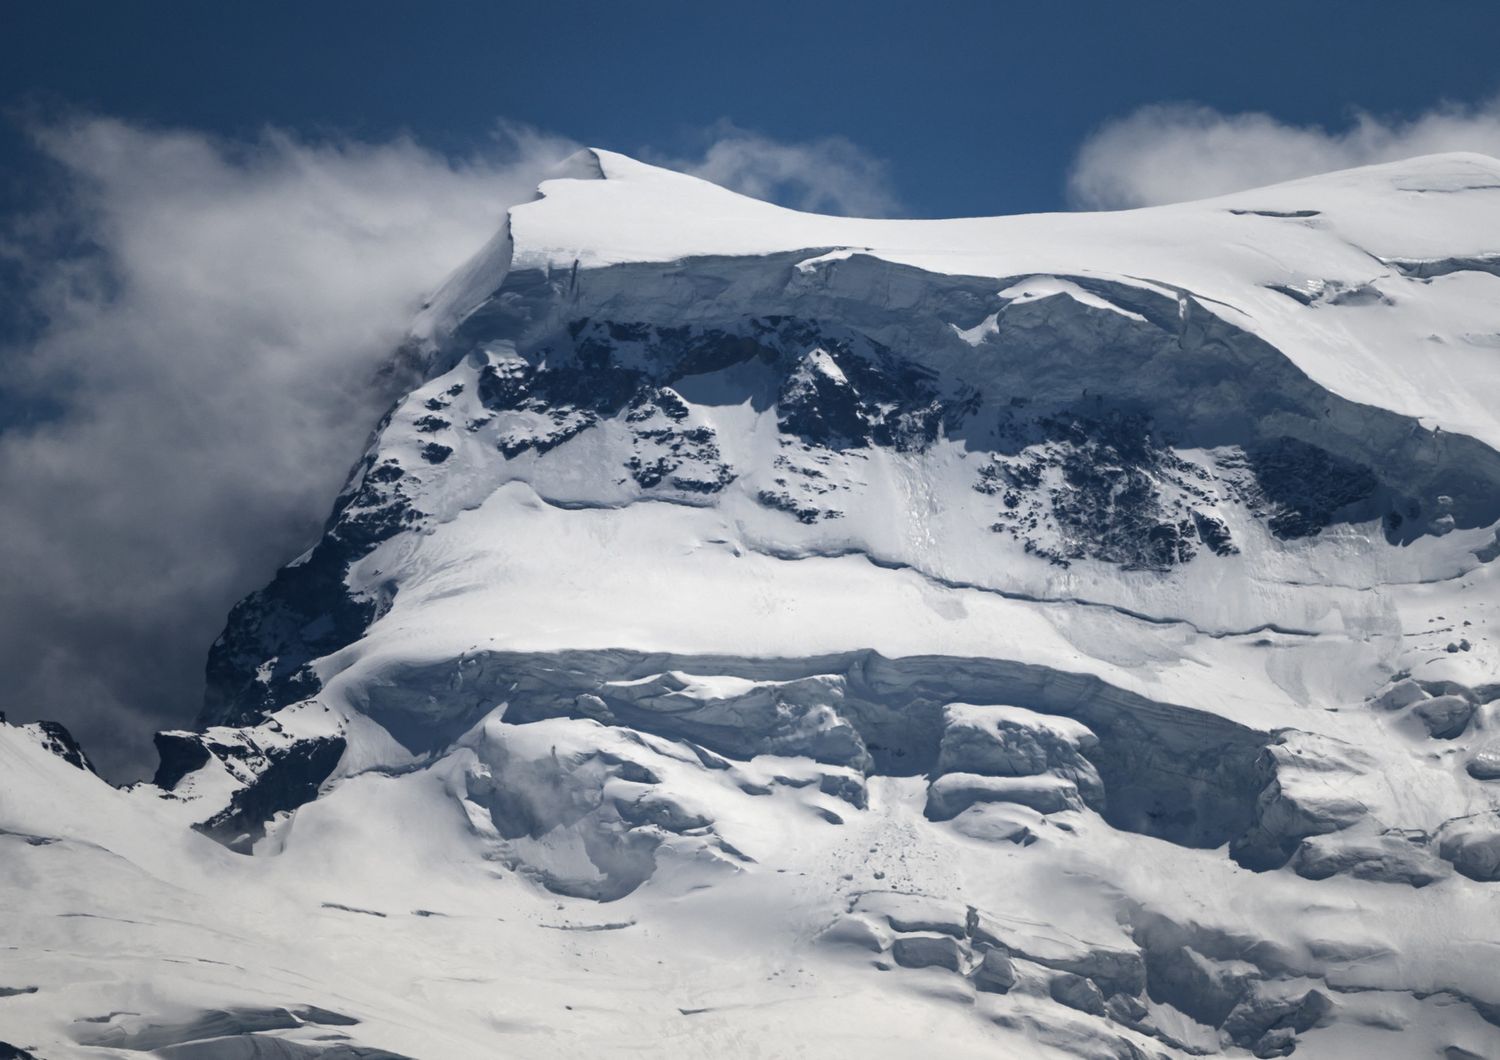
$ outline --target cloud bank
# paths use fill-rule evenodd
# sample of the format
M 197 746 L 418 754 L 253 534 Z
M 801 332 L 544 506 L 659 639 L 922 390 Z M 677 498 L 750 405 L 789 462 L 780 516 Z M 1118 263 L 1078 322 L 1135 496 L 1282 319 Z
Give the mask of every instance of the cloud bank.
M 34 342 L 4 351 L 4 378 L 11 404 L 52 410 L 39 421 L 0 432 L 0 538 L 6 542 L 0 574 L 0 670 L 9 675 L 3 709 L 15 717 L 50 715 L 75 729 L 98 761 L 117 774 L 148 763 L 152 728 L 189 723 L 201 694 L 201 664 L 231 602 L 308 544 L 380 409 L 373 368 L 394 348 L 421 296 L 489 236 L 510 204 L 529 197 L 539 176 L 575 145 L 524 131 L 511 132 L 492 158 L 450 162 L 404 139 L 384 144 L 308 143 L 272 130 L 253 143 L 225 143 L 196 133 L 151 131 L 104 119 L 82 119 L 37 130 L 37 143 L 62 176 L 45 213 L 26 218 L 7 248 L 26 280 L 29 315 L 43 322 Z
M 1440 152 L 1471 151 L 1500 157 L 1500 98 L 1474 106 L 1442 105 L 1411 119 L 1385 119 L 1363 112 L 1355 114 L 1347 128 L 1335 130 L 1289 124 L 1260 113 L 1226 114 L 1198 105 L 1156 105 L 1142 108 L 1099 129 L 1080 148 L 1067 185 L 1072 204 L 1085 209 L 1119 209 L 1204 198 L 1325 172 Z
M 889 217 L 899 207 L 885 164 L 842 136 L 795 143 L 782 142 L 742 128 L 723 120 L 706 132 L 707 146 L 701 158 L 689 159 L 654 156 L 651 160 L 748 195 L 806 211 L 865 217 Z
M 0 243 L 0 264 L 23 281 L 18 317 L 32 325 L 27 340 L 0 348 L 0 669 L 0 708 L 16 720 L 51 716 L 70 726 L 109 775 L 133 779 L 153 766 L 152 730 L 189 724 L 200 706 L 203 660 L 232 603 L 314 542 L 334 496 L 384 407 L 374 374 L 397 345 L 422 298 L 490 237 L 508 206 L 529 199 L 539 178 L 578 146 L 565 138 L 507 127 L 484 153 L 454 161 L 405 138 L 383 143 L 308 141 L 273 129 L 248 143 L 85 116 L 31 130 L 57 178 L 42 209 L 9 220 Z M 786 145 L 725 124 L 683 168 L 754 195 L 834 210 L 878 210 L 891 204 L 881 167 L 845 141 Z

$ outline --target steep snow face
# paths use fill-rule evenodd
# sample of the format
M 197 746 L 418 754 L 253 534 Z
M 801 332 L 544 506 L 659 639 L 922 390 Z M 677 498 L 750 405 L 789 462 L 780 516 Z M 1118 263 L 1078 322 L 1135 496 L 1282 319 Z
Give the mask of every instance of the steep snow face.
M 713 185 L 597 150 L 575 160 L 573 174 L 543 184 L 539 200 L 512 211 L 516 267 L 559 272 L 632 262 L 664 263 L 708 255 L 762 256 L 812 247 L 830 248 L 833 260 L 859 252 L 948 276 L 1079 275 L 1193 291 L 1198 300 L 1282 350 L 1317 383 L 1352 401 L 1385 407 L 1494 444 L 1500 440 L 1500 421 L 1490 400 L 1500 380 L 1492 350 L 1500 319 L 1491 284 L 1500 250 L 1500 162 L 1481 155 L 1448 154 L 1353 170 L 1201 202 L 1106 214 L 1041 215 L 935 221 L 885 221 L 809 216 L 738 196 Z M 505 267 L 492 267 L 467 288 L 476 295 L 498 289 Z M 460 318 L 483 300 L 450 303 L 448 316 Z M 594 166 L 605 179 L 578 179 Z
M 1494 338 L 1500 331 L 1500 163 L 1470 155 L 1417 159 L 1204 202 L 1117 214 L 879 223 L 796 214 L 600 151 L 574 158 L 425 308 L 394 367 L 422 376 L 382 423 L 314 548 L 237 606 L 211 654 L 202 731 L 161 734 L 157 783 L 120 794 L 0 727 L 0 752 L 28 756 L 28 791 L 59 783 L 65 806 L 0 799 L 0 838 L 29 940 L 26 993 L 0 999 L 41 1055 L 111 1049 L 446 1056 L 637 1050 L 737 1054 L 764 1048 L 908 1056 L 936 1033 L 960 1056 L 1489 1055 L 1500 1052 L 1500 996 L 1491 970 L 1500 874 L 1500 656 L 1495 639 L 1500 473 Z M 65 960 L 47 940 L 76 911 L 92 918 Z M 173 940 L 142 949 L 118 922 L 167 923 Z M 121 882 L 107 893 L 58 884 L 82 872 Z M 189 981 L 177 960 L 224 962 Z

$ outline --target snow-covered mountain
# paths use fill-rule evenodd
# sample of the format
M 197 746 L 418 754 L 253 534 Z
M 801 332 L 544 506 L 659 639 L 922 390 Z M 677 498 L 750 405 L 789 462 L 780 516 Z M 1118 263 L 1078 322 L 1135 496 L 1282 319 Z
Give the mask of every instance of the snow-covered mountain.
M 599 150 L 575 155 L 427 305 L 388 370 L 403 391 L 337 500 L 321 541 L 236 607 L 211 654 L 201 728 L 160 734 L 156 782 L 116 791 L 56 728 L 0 726 L 0 1039 L 35 1057 L 916 1056 L 1500 1057 L 1500 161 L 1452 154 L 1339 173 L 1204 202 L 1118 213 L 879 222 L 798 214 Z

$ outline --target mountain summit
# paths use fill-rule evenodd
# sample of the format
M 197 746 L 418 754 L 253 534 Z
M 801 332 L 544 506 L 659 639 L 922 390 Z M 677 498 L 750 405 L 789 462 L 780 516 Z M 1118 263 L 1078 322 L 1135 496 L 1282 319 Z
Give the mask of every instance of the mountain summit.
M 1480 1056 L 1500 1054 L 1500 988 L 1493 971 L 1500 864 L 1500 592 L 1500 161 L 1450 154 L 1328 175 L 1212 200 L 1116 213 L 909 221 L 803 215 L 597 149 L 572 157 L 424 307 L 391 370 L 413 383 L 380 424 L 313 548 L 236 606 L 210 654 L 200 727 L 160 734 L 156 782 L 117 792 L 23 728 L 0 727 L 0 840 L 19 955 L 0 990 L 5 1039 L 38 1055 L 434 1057 L 603 1053 L 912 1055 L 936 1039 L 958 1056 Z

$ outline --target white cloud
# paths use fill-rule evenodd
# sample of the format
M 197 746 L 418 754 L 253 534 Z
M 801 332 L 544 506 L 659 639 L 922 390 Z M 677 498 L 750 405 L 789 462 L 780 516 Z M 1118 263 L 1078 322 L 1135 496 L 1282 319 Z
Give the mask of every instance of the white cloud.
M 1288 124 L 1261 113 L 1227 115 L 1198 105 L 1157 105 L 1145 107 L 1098 130 L 1081 147 L 1069 178 L 1069 196 L 1077 206 L 1093 209 L 1116 209 L 1203 198 L 1324 172 L 1440 152 L 1469 151 L 1500 156 L 1500 98 L 1477 106 L 1443 105 L 1412 119 L 1386 119 L 1358 112 L 1346 128 L 1335 130 Z
M 15 720 L 51 716 L 74 728 L 96 760 L 119 777 L 151 768 L 151 730 L 190 723 L 198 707 L 204 659 L 233 602 L 310 544 L 386 400 L 373 383 L 377 368 L 391 355 L 423 296 L 491 236 L 507 207 L 530 198 L 539 179 L 577 144 L 530 130 L 503 128 L 489 152 L 455 162 L 404 138 L 381 144 L 304 140 L 272 129 L 251 143 L 222 141 L 193 131 L 146 129 L 106 118 L 84 117 L 32 130 L 58 177 L 44 208 L 9 220 L 0 242 L 0 265 L 22 278 L 21 316 L 40 324 L 33 341 L 0 349 L 0 411 L 46 410 L 0 428 L 0 670 L 8 682 L 0 707 Z M 821 209 L 879 213 L 890 205 L 882 167 L 844 140 L 786 145 L 721 124 L 701 157 L 677 165 L 750 194 Z
M 876 217 L 889 216 L 898 208 L 885 164 L 842 136 L 799 142 L 782 142 L 741 128 L 728 121 L 720 121 L 708 133 L 710 140 L 700 159 L 655 159 L 658 163 L 697 176 L 749 196 L 772 201 L 801 210 L 853 216 Z
M 118 770 L 147 760 L 151 727 L 191 721 L 203 660 L 231 602 L 309 544 L 380 409 L 373 371 L 395 348 L 421 297 L 492 234 L 507 206 L 529 198 L 539 177 L 576 145 L 524 130 L 509 130 L 489 157 L 451 162 L 406 139 L 378 145 L 303 141 L 272 130 L 253 143 L 226 143 L 192 132 L 145 130 L 107 119 L 82 119 L 37 130 L 37 143 L 63 176 L 46 214 L 23 217 L 5 248 L 28 282 L 28 310 L 45 324 L 34 344 L 0 351 L 11 404 L 56 407 L 61 415 L 0 432 L 0 670 L 9 676 L 4 708 L 13 715 L 53 716 L 76 728 L 97 758 Z M 53 237 L 64 232 L 85 238 L 65 251 Z

